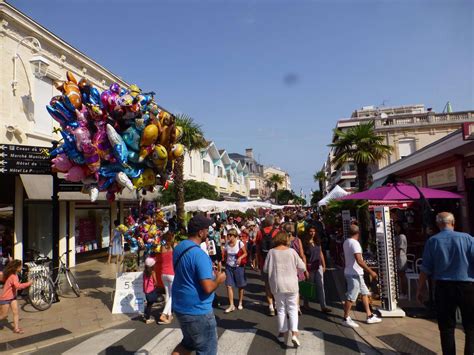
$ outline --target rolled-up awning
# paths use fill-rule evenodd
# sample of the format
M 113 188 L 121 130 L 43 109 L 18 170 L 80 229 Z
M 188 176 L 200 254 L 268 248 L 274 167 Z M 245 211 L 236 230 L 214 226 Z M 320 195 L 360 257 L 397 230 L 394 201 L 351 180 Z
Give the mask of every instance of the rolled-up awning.
M 29 200 L 51 200 L 53 179 L 51 175 L 33 175 L 21 174 L 20 177 Z M 75 192 L 67 192 L 58 192 L 59 199 L 65 201 L 90 201 L 90 195 L 79 191 Z M 138 201 L 141 192 L 137 195 L 136 191 L 132 192 L 125 188 L 121 193 L 117 194 L 117 200 L 126 201 Z M 144 200 L 151 201 L 155 200 L 160 196 L 160 192 L 157 191 L 153 192 L 148 192 L 143 196 Z M 106 196 L 105 192 L 100 192 L 97 201 L 106 201 Z

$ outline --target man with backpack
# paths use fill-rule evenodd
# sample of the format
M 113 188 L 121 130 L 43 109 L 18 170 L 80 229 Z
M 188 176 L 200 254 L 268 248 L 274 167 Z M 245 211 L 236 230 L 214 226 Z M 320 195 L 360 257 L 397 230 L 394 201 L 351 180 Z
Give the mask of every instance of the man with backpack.
M 257 257 L 259 261 L 259 267 L 262 273 L 262 278 L 265 284 L 265 288 L 267 301 L 269 305 L 269 316 L 275 316 L 275 310 L 273 302 L 273 296 L 271 292 L 268 280 L 268 274 L 263 272 L 263 266 L 265 262 L 266 257 L 269 251 L 273 246 L 273 239 L 279 231 L 279 229 L 274 227 L 274 217 L 271 215 L 267 215 L 263 223 L 263 227 L 257 234 L 256 241 L 255 239 Z

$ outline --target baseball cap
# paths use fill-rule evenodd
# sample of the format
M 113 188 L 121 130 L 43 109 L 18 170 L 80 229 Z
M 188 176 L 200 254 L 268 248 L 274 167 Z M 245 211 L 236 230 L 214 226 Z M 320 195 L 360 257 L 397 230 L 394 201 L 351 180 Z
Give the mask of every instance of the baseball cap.
M 148 257 L 145 260 L 145 265 L 148 267 L 152 267 L 154 266 L 156 261 L 155 260 L 154 258 Z
M 211 220 L 203 215 L 198 214 L 192 218 L 191 219 L 188 224 L 188 232 L 191 236 L 195 234 L 199 231 L 204 229 L 208 229 L 212 224 L 212 220 Z

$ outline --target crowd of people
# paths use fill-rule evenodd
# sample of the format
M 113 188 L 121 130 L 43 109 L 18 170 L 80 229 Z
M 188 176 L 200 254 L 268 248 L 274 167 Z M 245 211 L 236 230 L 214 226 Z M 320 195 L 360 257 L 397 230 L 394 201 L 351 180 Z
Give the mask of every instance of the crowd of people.
M 187 224 L 187 230 L 178 228 L 173 219 L 167 221 L 160 211 L 154 210 L 137 220 L 129 215 L 123 224 L 116 220 L 109 260 L 114 255 L 123 266 L 123 271 L 137 271 L 143 261 L 143 288 L 146 298 L 144 317 L 146 323 L 170 324 L 175 315 L 183 332 L 183 340 L 175 349 L 174 354 L 187 354 L 194 350 L 200 354 L 217 354 L 217 328 L 213 307 L 220 306 L 215 299 L 215 292 L 220 285 L 224 285 L 229 299 L 223 314 L 242 310 L 246 307 L 244 296 L 248 284 L 246 274 L 251 269 L 259 273 L 264 284 L 269 316 L 277 316 L 277 340 L 283 343 L 287 335 L 296 348 L 300 345 L 298 326 L 299 316 L 308 308 L 310 299 L 319 302 L 321 313 L 333 312 L 327 305 L 324 281 L 326 266 L 328 236 L 317 212 L 291 209 L 284 212 L 268 211 L 260 216 L 252 215 L 238 216 L 225 213 L 208 216 L 196 212 Z M 454 216 L 450 213 L 444 212 L 437 215 L 436 220 L 440 232 L 430 237 L 425 246 L 417 294 L 417 298 L 421 303 L 425 296 L 425 285 L 428 277 L 435 281 L 435 299 L 443 353 L 450 354 L 455 350 L 454 335 L 456 306 L 460 308 L 466 335 L 465 353 L 472 353 L 474 338 L 474 239 L 469 234 L 454 232 Z M 360 327 L 349 315 L 352 307 L 360 295 L 367 317 L 366 324 L 379 323 L 383 320 L 373 313 L 369 304 L 370 291 L 366 284 L 364 275 L 368 275 L 374 280 L 378 278 L 377 273 L 364 261 L 357 223 L 352 223 L 348 229 L 348 237 L 344 240 L 341 253 L 344 261 L 344 274 L 347 288 L 344 301 L 342 325 L 354 328 Z M 0 320 L 6 317 L 10 309 L 13 314 L 14 332 L 20 334 L 17 292 L 30 286 L 31 282 L 20 283 L 18 276 L 22 268 L 22 261 L 11 259 L 0 275 L 3 288 L 0 293 Z M 407 241 L 401 223 L 395 223 L 396 256 L 401 286 L 401 297 L 406 290 L 403 278 L 406 267 Z M 153 320 L 151 316 L 153 306 L 164 294 L 164 305 L 159 319 Z M 309 284 L 315 292 L 317 299 L 303 291 Z

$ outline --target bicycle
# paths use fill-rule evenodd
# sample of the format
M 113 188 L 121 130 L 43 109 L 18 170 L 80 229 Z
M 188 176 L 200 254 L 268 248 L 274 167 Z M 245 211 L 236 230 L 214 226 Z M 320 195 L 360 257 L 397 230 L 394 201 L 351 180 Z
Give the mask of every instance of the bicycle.
M 34 262 L 26 263 L 30 275 L 30 279 L 33 283 L 28 290 L 28 297 L 33 307 L 38 310 L 42 311 L 50 308 L 56 297 L 62 295 L 63 291 L 61 285 L 62 281 L 62 277 L 65 277 L 69 285 L 77 297 L 80 297 L 80 289 L 76 279 L 71 270 L 67 267 L 63 261 L 63 257 L 72 250 L 68 250 L 59 257 L 59 266 L 57 270 L 56 278 L 53 280 L 51 271 L 49 267 L 43 265 L 47 263 L 51 263 L 51 259 L 46 256 L 42 255 L 36 258 Z M 40 262 L 40 266 L 36 264 Z

